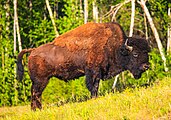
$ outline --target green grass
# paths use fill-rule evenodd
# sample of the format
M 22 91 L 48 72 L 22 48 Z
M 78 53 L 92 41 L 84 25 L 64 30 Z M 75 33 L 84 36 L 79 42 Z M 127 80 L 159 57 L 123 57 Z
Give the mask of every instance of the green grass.
M 84 102 L 78 103 L 69 103 L 62 106 L 58 107 L 54 105 L 45 105 L 44 103 L 43 110 L 34 112 L 30 110 L 30 106 L 3 107 L 0 108 L 0 119 L 11 120 L 156 120 L 154 119 L 161 120 L 167 120 L 171 119 L 171 78 L 166 78 L 158 82 L 157 82 L 152 86 L 147 88 L 127 89 L 123 92 L 121 93 L 109 94 L 103 97 L 99 97 L 96 99 L 92 99 Z

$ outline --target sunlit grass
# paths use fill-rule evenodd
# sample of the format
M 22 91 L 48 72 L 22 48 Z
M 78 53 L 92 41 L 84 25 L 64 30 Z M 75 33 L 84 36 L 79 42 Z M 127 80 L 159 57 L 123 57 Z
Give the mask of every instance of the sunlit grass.
M 171 119 L 171 80 L 170 78 L 166 78 L 159 82 L 156 82 L 153 86 L 146 88 L 127 89 L 123 92 L 121 93 L 109 94 L 104 97 L 100 97 L 96 99 L 92 99 L 84 102 L 69 103 L 62 106 L 58 107 L 54 105 L 45 105 L 43 106 L 43 110 L 34 112 L 30 110 L 30 106 L 3 107 L 0 108 L 0 119 L 15 120 L 71 120 L 145 120 L 158 119 L 167 120 Z

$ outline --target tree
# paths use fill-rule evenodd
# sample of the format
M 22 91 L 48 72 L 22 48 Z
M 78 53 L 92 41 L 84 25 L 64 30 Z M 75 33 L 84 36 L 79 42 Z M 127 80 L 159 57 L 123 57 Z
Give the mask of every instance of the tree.
M 22 51 L 21 38 L 20 33 L 18 20 L 17 9 L 17 0 L 14 0 L 14 43 L 16 43 L 16 33 L 17 31 L 18 43 L 19 47 L 19 51 Z M 16 47 L 14 44 L 14 52 L 16 52 Z
M 171 52 L 171 24 L 168 24 L 168 28 L 167 35 L 168 33 L 167 46 L 167 53 Z M 169 19 L 171 19 L 170 8 L 168 8 L 168 15 Z
M 146 1 L 142 0 L 137 2 L 140 4 L 146 15 L 149 23 L 153 32 L 154 35 L 159 49 L 160 54 L 164 63 L 164 67 L 165 71 L 168 71 L 168 69 L 166 65 L 166 58 L 164 53 L 162 44 L 160 40 L 159 35 L 156 28 L 154 24 L 151 16 L 145 4 L 145 2 Z
M 98 8 L 96 4 L 96 0 L 93 0 L 93 18 L 94 22 L 96 22 L 97 24 L 98 20 Z
M 49 4 L 49 2 L 50 1 L 46 0 L 46 5 L 48 9 L 51 20 L 53 25 L 56 36 L 57 38 L 59 35 L 59 34 L 57 30 L 54 18 L 52 12 L 51 8 Z
M 88 21 L 88 0 L 84 0 L 84 23 L 87 23 Z
M 131 16 L 131 21 L 130 28 L 129 37 L 132 37 L 133 33 L 134 22 L 135 12 L 135 0 L 133 0 L 131 1 L 132 5 L 132 9 Z

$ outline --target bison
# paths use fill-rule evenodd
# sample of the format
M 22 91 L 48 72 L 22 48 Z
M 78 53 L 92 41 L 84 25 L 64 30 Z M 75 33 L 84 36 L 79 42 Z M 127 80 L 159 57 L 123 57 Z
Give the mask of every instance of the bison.
M 28 60 L 28 66 L 30 78 L 32 80 L 31 95 L 31 109 L 34 110 L 37 108 L 42 109 L 41 100 L 41 96 L 43 91 L 47 85 L 50 78 L 55 77 L 60 79 L 66 81 L 79 78 L 81 76 L 86 76 L 86 85 L 88 89 L 91 93 L 91 97 L 96 97 L 98 92 L 99 85 L 100 79 L 108 79 L 126 70 L 130 71 L 136 79 L 140 78 L 142 73 L 149 68 L 148 53 L 150 50 L 148 43 L 145 39 L 129 37 L 126 36 L 124 32 L 122 27 L 117 23 L 87 23 L 68 32 L 56 38 L 51 42 L 43 45 L 36 48 L 25 49 L 21 51 L 18 55 L 17 62 L 17 74 L 20 81 L 23 77 L 24 69 L 22 63 L 22 58 L 25 53 L 30 53 Z

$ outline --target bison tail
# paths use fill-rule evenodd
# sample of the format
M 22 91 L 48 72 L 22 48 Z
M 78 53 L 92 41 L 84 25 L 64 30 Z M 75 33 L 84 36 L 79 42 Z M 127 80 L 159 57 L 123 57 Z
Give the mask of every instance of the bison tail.
M 24 71 L 24 67 L 22 63 L 22 59 L 24 54 L 30 52 L 34 50 L 34 48 L 29 48 L 31 49 L 25 49 L 21 51 L 18 55 L 17 60 L 17 79 L 21 81 L 23 79 Z

